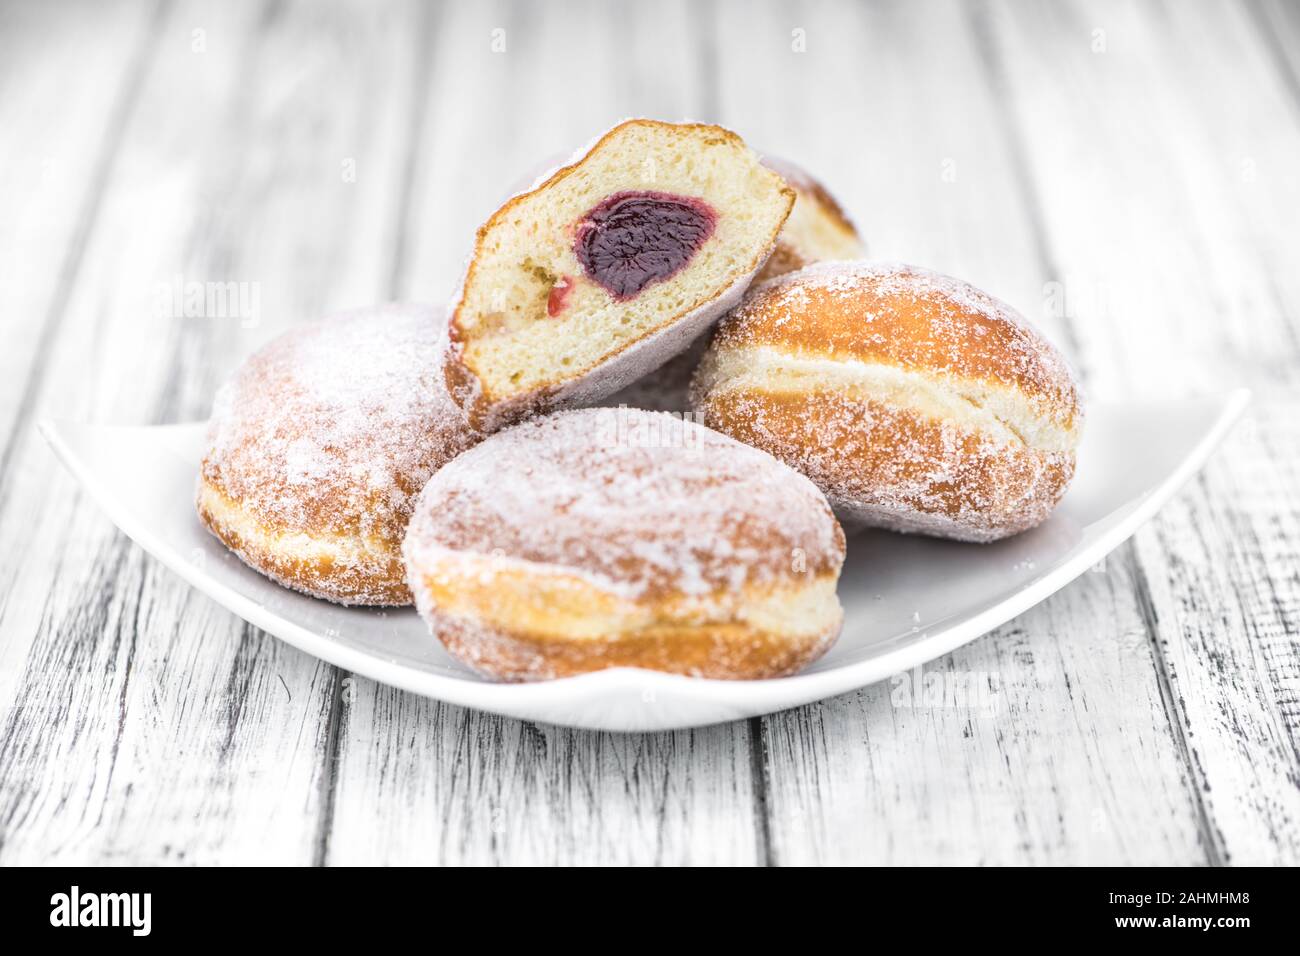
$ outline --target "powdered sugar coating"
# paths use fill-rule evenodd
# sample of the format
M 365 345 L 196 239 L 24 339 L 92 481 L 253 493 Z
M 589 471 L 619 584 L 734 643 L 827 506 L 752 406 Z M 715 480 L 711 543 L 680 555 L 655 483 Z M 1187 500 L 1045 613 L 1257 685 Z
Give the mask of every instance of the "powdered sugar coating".
M 694 400 L 708 424 L 767 451 L 809 476 L 826 494 L 844 521 L 974 541 L 990 541 L 1034 526 L 1049 516 L 1071 479 L 1083 412 L 1075 380 L 1061 355 L 1013 309 L 960 280 L 897 263 L 833 262 L 818 264 L 762 284 L 720 325 L 694 383 Z
M 677 416 L 630 409 L 583 409 L 534 419 L 492 436 L 437 473 L 419 498 L 404 546 L 409 569 L 417 569 L 451 553 L 536 563 L 576 574 L 621 597 L 638 600 L 667 595 L 706 596 L 718 591 L 736 592 L 747 585 L 801 580 L 807 573 L 837 572 L 844 555 L 843 535 L 822 495 L 808 480 L 766 454 Z
M 850 260 L 820 262 L 754 286 L 741 306 L 721 324 L 714 340 L 719 347 L 768 344 L 835 357 L 887 362 L 907 368 L 973 380 L 987 380 L 1021 389 L 1039 412 L 1066 428 L 1082 417 L 1082 404 L 1076 379 L 1061 353 L 1015 309 L 964 281 L 939 273 L 898 262 Z
M 1049 516 L 1074 473 L 1074 451 L 1042 451 L 1003 441 L 955 422 L 921 417 L 887 402 L 830 394 L 786 395 L 752 394 L 737 390 L 710 399 L 706 420 L 742 440 L 770 452 L 814 481 L 824 492 L 846 528 L 872 527 L 977 542 L 991 541 L 1034 527 Z
M 443 311 L 422 306 L 393 304 L 343 314 L 289 331 L 249 358 L 217 393 L 209 429 L 209 451 L 201 466 L 201 481 L 235 503 L 240 513 L 268 534 L 367 540 L 395 556 L 416 496 L 434 471 L 480 438 L 446 392 L 438 362 L 447 328 Z M 297 580 L 281 581 L 302 590 L 347 603 L 372 603 L 364 585 L 369 573 L 380 574 L 384 567 L 336 567 L 331 570 L 346 575 L 356 594 L 339 596 L 323 580 L 319 588 Z M 265 572 L 257 555 L 240 555 Z

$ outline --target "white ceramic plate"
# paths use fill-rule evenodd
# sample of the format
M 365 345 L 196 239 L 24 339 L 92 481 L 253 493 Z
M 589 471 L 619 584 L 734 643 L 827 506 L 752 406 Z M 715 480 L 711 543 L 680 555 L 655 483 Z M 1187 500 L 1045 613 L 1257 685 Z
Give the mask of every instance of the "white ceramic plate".
M 1089 412 L 1076 480 L 1056 514 L 1037 530 L 991 545 L 968 545 L 872 531 L 852 537 L 839 591 L 847 616 L 842 637 L 824 658 L 794 677 L 748 682 L 705 680 L 625 668 L 535 684 L 497 684 L 483 680 L 452 660 L 412 611 L 347 609 L 282 589 L 243 565 L 199 525 L 192 502 L 205 425 L 118 427 L 46 422 L 41 432 L 91 496 L 128 536 L 191 584 L 244 619 L 304 651 L 351 671 L 422 695 L 519 718 L 595 729 L 641 731 L 696 726 L 768 713 L 863 687 L 948 653 L 1045 599 L 1095 564 L 1149 519 L 1204 462 L 1249 402 L 1247 391 L 1181 402 L 1099 405 Z

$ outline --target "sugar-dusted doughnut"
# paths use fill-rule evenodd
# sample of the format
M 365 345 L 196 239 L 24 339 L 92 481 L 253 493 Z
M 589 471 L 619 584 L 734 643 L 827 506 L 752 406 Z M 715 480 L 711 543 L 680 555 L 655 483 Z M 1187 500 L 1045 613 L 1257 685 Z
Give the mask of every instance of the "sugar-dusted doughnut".
M 1072 478 L 1083 416 L 1079 389 L 1059 352 L 1009 306 L 961 281 L 910 266 L 884 263 L 849 262 L 817 264 L 755 288 L 744 304 L 721 321 L 693 382 L 693 398 L 707 425 L 767 451 L 813 479 L 846 522 L 972 541 L 990 541 L 1034 527 L 1050 514 Z
M 789 674 L 822 654 L 838 634 L 842 615 L 835 588 L 845 551 L 843 534 L 822 494 L 808 480 L 766 454 L 677 416 L 631 409 L 568 410 L 533 419 L 490 437 L 440 470 L 422 491 L 403 548 L 416 605 L 450 653 L 485 675 L 504 680 L 545 680 L 619 665 L 716 678 L 756 678 Z
M 795 191 L 796 200 L 771 255 L 754 280 L 758 283 L 820 261 L 858 258 L 865 254 L 865 247 L 855 227 L 838 202 L 823 185 L 802 168 L 786 160 L 764 156 L 763 164 L 778 172 Z M 602 404 L 616 406 L 621 404 L 652 410 L 681 412 L 690 410 L 689 384 L 707 345 L 708 333 L 703 333 L 693 344 L 660 367 L 605 399 Z
M 320 598 L 351 605 L 401 605 L 411 603 L 399 549 L 414 500 L 432 472 L 479 438 L 446 392 L 439 365 L 446 325 L 442 311 L 413 305 L 388 305 L 342 315 L 290 330 L 250 357 L 217 393 L 197 489 L 197 513 L 208 529 L 250 566 L 283 585 Z
M 761 282 L 821 261 L 857 259 L 866 254 L 865 246 L 855 226 L 836 199 L 825 186 L 806 170 L 789 160 L 765 155 L 763 163 L 781 175 L 796 194 L 796 200 L 771 256 L 754 281 Z
M 490 428 L 544 408 L 590 403 L 616 391 L 687 347 L 717 316 L 735 304 L 772 249 L 794 201 L 794 191 L 750 151 L 736 134 L 716 126 L 631 120 L 616 126 L 574 161 L 499 208 L 479 230 L 465 277 L 453 304 L 444 372 L 453 395 L 476 423 Z

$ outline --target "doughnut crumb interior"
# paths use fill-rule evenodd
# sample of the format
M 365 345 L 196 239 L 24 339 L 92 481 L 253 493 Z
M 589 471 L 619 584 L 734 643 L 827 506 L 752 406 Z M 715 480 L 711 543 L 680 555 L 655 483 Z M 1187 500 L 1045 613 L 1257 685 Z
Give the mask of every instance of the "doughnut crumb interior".
M 531 190 L 506 202 L 479 230 L 462 288 L 453 306 L 445 374 L 452 394 L 478 424 L 497 425 L 550 406 L 583 404 L 611 394 L 682 350 L 738 299 L 768 257 L 794 202 L 794 192 L 730 130 L 704 124 L 674 124 L 638 119 L 616 125 L 571 165 L 564 166 Z
M 796 199 L 771 255 L 754 280 L 756 284 L 820 261 L 858 258 L 865 254 L 865 246 L 852 222 L 829 190 L 805 170 L 790 161 L 768 156 L 762 163 L 778 172 L 795 192 Z M 642 377 L 606 399 L 603 403 L 616 406 L 620 404 L 652 410 L 686 412 L 691 410 L 689 395 L 690 381 L 706 349 L 708 337 L 706 333 L 658 369 Z

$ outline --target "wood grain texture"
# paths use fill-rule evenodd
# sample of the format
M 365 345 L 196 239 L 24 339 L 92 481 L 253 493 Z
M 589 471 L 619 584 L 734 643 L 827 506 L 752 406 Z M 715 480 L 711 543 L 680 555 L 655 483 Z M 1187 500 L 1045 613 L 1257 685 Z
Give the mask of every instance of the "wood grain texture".
M 1298 474 L 1300 338 L 1294 304 L 1300 292 L 1292 234 L 1300 206 L 1295 157 L 1300 154 L 1300 129 L 1291 119 L 1290 80 L 1268 53 L 1268 28 L 1237 5 L 1181 4 L 1159 20 L 1125 4 L 1076 7 L 1067 18 L 1078 33 L 1105 29 L 1105 51 L 1066 41 L 1067 31 L 1045 29 L 1038 8 L 1020 4 L 1001 9 L 996 26 L 1020 124 L 1039 133 L 1027 142 L 1044 221 L 1068 288 L 1079 287 L 1078 336 L 1097 373 L 1097 390 L 1113 394 L 1180 394 L 1245 383 L 1257 389 L 1251 418 L 1192 485 L 1135 538 L 1137 591 L 1173 705 L 1172 715 L 1208 823 L 1203 833 L 1214 863 L 1295 863 L 1300 835 L 1300 751 L 1297 747 L 1297 543 L 1300 533 L 1293 492 Z M 1045 37 L 1029 58 L 1017 55 L 1030 37 Z
M 358 678 L 341 721 L 327 859 L 331 863 L 748 863 L 759 859 L 761 835 L 755 813 L 749 731 L 744 723 L 689 732 L 637 736 L 589 733 L 527 724 L 421 700 Z M 447 5 L 426 26 L 428 73 L 405 246 L 395 277 L 398 296 L 444 302 L 454 290 L 473 231 L 512 189 L 628 113 L 681 117 L 699 113 L 704 82 L 693 46 L 678 42 L 694 30 L 692 4 L 646 5 L 589 2 L 542 9 L 526 4 Z M 611 36 L 636 37 L 632 45 L 604 42 Z
M 787 864 L 1063 864 L 1197 864 L 1206 862 L 1188 770 L 1180 761 L 1153 665 L 1144 621 L 1133 599 L 1132 569 L 1114 555 L 1104 566 L 987 637 L 921 669 L 877 686 L 764 720 L 775 862 Z
M 1300 214 L 1300 19 L 1288 3 L 969 3 L 599 2 L 465 4 L 128 0 L 111 4 L 13 3 L 0 8 L 0 255 L 21 267 L 0 272 L 7 349 L 0 350 L 0 582 L 0 863 L 1290 863 L 1300 862 L 1300 423 L 1300 284 L 1293 227 Z M 1257 389 L 1251 417 L 1199 478 L 1132 542 L 1077 582 L 1003 628 L 908 677 L 760 720 L 671 734 L 611 735 L 539 726 L 438 704 L 337 671 L 244 624 L 158 567 L 83 499 L 31 428 L 43 416 L 141 423 L 198 419 L 235 363 L 280 330 L 333 309 L 390 298 L 444 301 L 458 278 L 470 234 L 512 186 L 630 114 L 724 121 L 762 150 L 806 163 L 853 212 L 872 253 L 957 273 L 1022 309 L 1072 354 L 1093 397 L 1190 393 L 1245 383 Z M 181 317 L 156 302 L 176 279 L 256 288 L 257 313 Z M 946 681 L 962 693 L 918 699 Z
M 341 727 L 334 811 L 325 860 L 332 864 L 444 865 L 457 863 L 594 865 L 752 863 L 758 859 L 758 834 L 752 798 L 747 732 L 744 723 L 662 734 L 614 734 L 583 732 L 497 717 L 418 698 L 360 678 L 349 678 Z
M 974 712 L 959 701 L 918 709 L 898 705 L 888 684 L 762 721 L 773 858 L 778 862 L 1203 862 L 1197 802 L 1168 720 L 1154 654 L 1147 644 L 1141 611 L 1121 562 L 1080 580 L 1030 613 L 933 666 L 937 677 L 1001 688 L 1001 706 Z M 847 192 L 873 255 L 914 262 L 967 278 L 1017 306 L 1071 351 L 1076 333 L 1068 315 L 1044 311 L 1044 290 L 1056 273 L 1034 198 L 1024 190 L 1025 163 L 1010 116 L 1002 115 L 1003 79 L 989 59 L 982 23 L 963 4 L 863 8 L 857 16 L 815 6 L 800 21 L 748 19 L 721 43 L 720 72 L 729 77 L 771 39 L 803 28 L 807 46 L 794 77 L 772 77 L 756 98 L 742 85 L 724 89 L 723 103 L 772 102 L 781 124 L 771 132 L 841 166 L 822 173 L 833 190 Z M 797 105 L 833 87 L 890 91 L 845 109 L 835 124 Z M 883 135 L 891 148 L 874 147 Z
M 166 10 L 109 172 L 36 398 L 36 414 L 126 423 L 205 416 L 214 385 L 248 350 L 277 331 L 332 307 L 381 297 L 398 209 L 394 173 L 406 155 L 401 89 L 414 57 L 400 18 L 374 18 L 351 5 L 182 3 Z M 1 569 L 6 662 L 22 653 L 23 665 L 7 670 L 0 745 L 0 812 L 3 862 L 310 862 L 316 858 L 327 784 L 329 742 L 341 677 L 329 667 L 270 639 L 212 604 L 146 558 L 85 500 L 28 428 L 20 436 L 0 525 L 5 540 L 31 542 L 21 553 L 7 547 Z M 156 309 L 155 296 L 177 275 L 186 281 L 247 283 L 260 289 L 260 310 L 189 316 Z M 356 182 L 342 177 L 344 158 L 356 160 Z
M 0 261 L 13 265 L 0 271 L 0 317 L 6 344 L 0 351 L 0 497 L 22 426 L 30 423 L 33 402 L 83 256 L 87 237 L 103 196 L 106 175 L 117 153 L 128 113 L 135 103 L 160 16 L 158 6 L 145 1 L 122 4 L 95 33 L 80 28 L 94 15 L 89 3 L 53 5 L 30 1 L 0 6 L 0 60 L 10 81 L 0 88 L 0 197 L 5 215 L 0 216 Z M 60 120 L 51 122 L 51 93 L 58 90 Z

